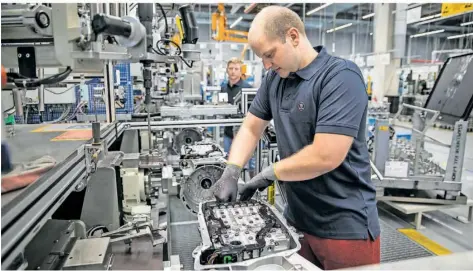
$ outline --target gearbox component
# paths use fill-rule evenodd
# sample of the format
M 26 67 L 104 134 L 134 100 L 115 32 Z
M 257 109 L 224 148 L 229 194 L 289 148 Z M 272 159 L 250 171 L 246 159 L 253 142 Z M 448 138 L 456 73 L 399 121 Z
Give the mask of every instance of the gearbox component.
M 224 150 L 218 145 L 212 142 L 206 141 L 202 141 L 200 142 L 196 142 L 194 145 L 186 144 L 181 147 L 181 158 L 184 159 L 193 159 L 213 157 L 223 157 L 224 155 Z
M 175 150 L 179 152 L 184 145 L 191 145 L 202 140 L 203 140 L 203 138 L 202 134 L 198 131 L 197 130 L 188 128 L 189 129 L 184 129 L 180 132 L 179 132 L 175 138 Z
M 188 176 L 181 184 L 180 197 L 186 207 L 191 211 L 196 214 L 198 213 L 198 208 L 200 203 L 214 199 L 213 193 L 210 189 L 218 180 L 221 176 L 224 170 L 221 166 L 217 165 L 204 165 L 199 167 Z
M 200 204 L 198 216 L 203 245 L 194 251 L 195 262 L 194 269 L 208 269 L 232 266 L 242 266 L 250 264 L 263 259 L 279 256 L 287 257 L 297 252 L 300 248 L 297 236 L 288 227 L 274 209 L 265 203 L 254 200 L 244 202 L 224 203 L 220 203 L 213 201 Z

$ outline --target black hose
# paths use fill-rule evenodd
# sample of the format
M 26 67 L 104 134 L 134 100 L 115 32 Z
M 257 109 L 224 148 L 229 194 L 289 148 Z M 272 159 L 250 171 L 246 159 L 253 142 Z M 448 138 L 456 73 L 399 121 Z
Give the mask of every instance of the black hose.
M 64 72 L 56 74 L 46 78 L 41 79 L 33 78 L 27 78 L 21 74 L 17 74 L 22 78 L 15 79 L 13 80 L 16 86 L 19 87 L 39 87 L 40 85 L 44 85 L 55 84 L 60 82 L 66 79 L 72 71 L 72 69 L 68 66 L 66 70 Z
M 170 33 L 169 32 L 168 24 L 166 14 L 164 11 L 164 10 L 161 4 L 157 3 L 156 4 L 160 9 L 163 15 L 165 24 L 166 34 Z
M 182 54 L 182 50 L 180 46 L 175 42 L 169 39 L 162 39 L 157 41 L 156 46 L 159 52 L 165 54 L 159 49 L 161 49 L 159 45 L 160 43 L 164 43 L 164 45 L 168 45 L 170 43 L 174 45 L 178 50 L 178 53 L 177 51 L 176 55 L 180 55 Z
M 132 118 L 147 118 L 148 116 L 148 114 L 146 113 L 134 113 L 133 115 L 132 113 Z M 156 117 L 160 116 L 160 113 L 150 113 L 150 117 Z

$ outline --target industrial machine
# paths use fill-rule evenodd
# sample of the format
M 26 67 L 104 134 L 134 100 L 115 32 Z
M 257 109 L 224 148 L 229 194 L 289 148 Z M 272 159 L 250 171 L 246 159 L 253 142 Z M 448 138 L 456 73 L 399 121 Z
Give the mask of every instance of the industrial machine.
M 134 243 L 148 242 L 154 247 L 161 245 L 169 248 L 162 261 L 168 264 L 176 251 L 173 247 L 176 233 L 167 227 L 173 216 L 174 209 L 182 207 L 190 215 L 195 215 L 201 202 L 214 199 L 210 189 L 222 174 L 225 163 L 225 153 L 204 129 L 211 127 L 238 126 L 243 119 L 207 119 L 216 115 L 229 115 L 237 113 L 236 106 L 217 105 L 197 106 L 185 103 L 183 99 L 166 99 L 172 92 L 167 90 L 162 92 L 159 86 L 160 78 L 166 78 L 166 87 L 175 87 L 180 97 L 179 72 L 199 59 L 199 52 L 193 49 L 198 39 L 191 5 L 179 6 L 181 43 L 176 44 L 166 38 L 174 34 L 166 27 L 158 42 L 154 40 L 153 4 L 137 4 L 137 17 L 128 15 L 127 5 L 85 4 L 2 5 L 2 64 L 11 69 L 9 87 L 17 93 L 33 90 L 43 97 L 42 86 L 61 83 L 71 74 L 103 72 L 103 85 L 95 87 L 91 95 L 99 97 L 105 106 L 105 123 L 92 122 L 92 139 L 79 144 L 55 145 L 62 162 L 25 188 L 2 198 L 2 269 L 110 269 L 113 265 L 112 249 L 123 243 L 132 251 Z M 138 118 L 146 118 L 145 122 L 139 121 L 125 122 L 116 120 L 114 101 L 124 99 L 123 93 L 113 80 L 115 73 L 112 66 L 117 63 L 142 63 L 145 113 L 136 114 Z M 65 71 L 46 78 L 38 78 L 36 68 L 66 67 Z M 50 144 L 49 139 L 42 141 L 22 140 L 19 134 L 12 139 L 20 141 L 19 146 L 31 144 Z M 163 222 L 159 214 L 165 212 L 169 220 Z M 17 98 L 17 108 L 23 107 Z
M 34 137 L 30 133 L 19 130 L 12 140 L 24 156 L 42 154 L 38 146 L 44 144 L 60 163 L 26 188 L 2 196 L 2 269 L 81 269 L 108 270 L 114 268 L 114 263 L 130 261 L 124 254 L 133 254 L 136 249 L 152 258 L 156 247 L 163 245 L 162 261 L 165 269 L 313 270 L 318 268 L 295 253 L 300 249 L 299 236 L 284 220 L 279 211 L 273 207 L 276 187 L 268 188 L 268 204 L 258 199 L 243 203 L 224 204 L 215 202 L 211 189 L 224 170 L 226 154 L 220 146 L 218 128 L 210 135 L 209 128 L 241 125 L 256 89 L 244 89 L 239 98 L 239 105 L 211 104 L 196 105 L 185 101 L 180 83 L 184 68 L 199 60 L 199 52 L 194 49 L 199 37 L 191 5 L 183 5 L 174 10 L 179 12 L 178 27 L 164 27 L 164 33 L 155 33 L 156 23 L 152 3 L 136 4 L 137 16 L 130 15 L 127 4 L 64 4 L 2 5 L 2 64 L 11 69 L 9 87 L 16 92 L 38 91 L 38 97 L 44 97 L 44 86 L 64 83 L 71 74 L 103 73 L 103 86 L 96 86 L 99 97 L 106 108 L 104 122 L 95 121 L 82 125 L 91 131 L 92 139 L 49 145 L 53 136 L 45 135 Z M 131 121 L 117 119 L 114 103 L 125 99 L 121 88 L 116 84 L 114 66 L 118 63 L 142 63 L 144 98 L 143 105 Z M 258 145 L 256 153 L 256 173 L 261 169 L 266 155 L 268 164 L 278 160 L 275 132 L 270 125 Z M 446 107 L 439 110 L 447 120 L 451 115 L 459 124 L 453 159 L 453 167 L 446 170 L 447 176 L 460 178 L 457 170 L 461 165 L 461 145 L 463 134 L 455 113 L 446 111 Z M 49 77 L 37 76 L 37 68 L 64 67 L 62 72 Z M 456 191 L 458 184 L 447 180 L 442 183 Z M 457 76 L 456 86 L 463 90 L 464 82 Z M 382 185 L 393 182 L 379 174 Z M 148 252 L 139 249 L 144 243 L 151 246 Z M 179 33 L 179 43 L 168 38 Z M 464 92 L 451 90 L 451 96 Z M 383 150 L 374 143 L 376 153 Z M 166 14 L 158 4 L 155 9 Z M 279 190 L 284 201 L 284 191 Z
M 227 203 L 218 203 L 214 201 L 200 203 L 199 216 L 199 227 L 203 242 L 194 252 L 195 262 L 194 266 L 195 270 L 206 270 L 218 268 L 241 268 L 246 269 L 249 265 L 254 264 L 259 260 L 266 260 L 265 265 L 268 267 L 278 262 L 277 257 L 289 256 L 297 252 L 300 248 L 297 234 L 287 226 L 275 209 L 268 204 L 259 201 L 251 200 L 247 202 Z
M 465 204 L 467 199 L 461 192 L 462 186 L 462 172 L 468 123 L 468 119 L 473 108 L 473 95 L 470 89 L 473 67 L 473 53 L 449 58 L 444 65 L 426 102 L 423 107 L 406 104 L 401 105 L 398 112 L 391 121 L 382 114 L 377 117 L 374 126 L 373 162 L 372 167 L 377 176 L 373 181 L 380 190 L 379 199 L 410 202 L 420 202 L 444 204 Z M 453 132 L 451 144 L 447 144 L 429 136 L 425 133 L 437 120 L 455 127 Z M 450 149 L 446 168 L 441 167 L 425 148 L 425 143 L 430 143 Z M 398 122 L 399 115 L 405 107 L 413 110 L 412 128 L 405 126 Z M 412 139 L 393 137 L 391 127 L 412 130 Z

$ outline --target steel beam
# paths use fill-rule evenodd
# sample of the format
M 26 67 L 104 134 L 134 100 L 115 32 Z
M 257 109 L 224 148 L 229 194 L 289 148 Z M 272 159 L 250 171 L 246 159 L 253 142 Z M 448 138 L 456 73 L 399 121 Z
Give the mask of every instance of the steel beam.
M 240 126 L 244 119 L 212 119 L 208 120 L 196 120 L 174 121 L 155 121 L 151 122 L 151 130 L 158 130 L 174 128 L 178 128 L 201 127 L 213 127 L 236 126 Z M 147 129 L 149 123 L 145 122 L 130 122 L 132 123 L 127 123 L 128 129 L 136 129 L 140 130 Z
M 372 180 L 376 187 L 391 188 L 406 189 L 429 190 L 435 190 L 456 191 L 461 191 L 462 184 L 458 182 L 434 181 L 425 181 L 405 179 L 399 179 L 384 177 L 383 182 L 376 179 Z

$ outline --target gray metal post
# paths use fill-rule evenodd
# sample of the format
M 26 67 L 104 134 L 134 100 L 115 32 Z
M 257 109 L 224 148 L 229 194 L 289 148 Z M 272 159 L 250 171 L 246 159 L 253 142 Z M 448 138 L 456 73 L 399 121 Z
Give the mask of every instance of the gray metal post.
M 419 111 L 415 110 L 412 117 L 413 127 L 416 130 L 413 130 L 412 138 L 412 142 L 415 146 L 415 154 L 414 167 L 413 172 L 414 170 L 414 175 L 416 176 L 420 174 L 420 165 L 421 155 L 423 148 L 424 144 L 423 143 L 425 131 L 425 122 L 423 118 L 421 116 Z M 418 133 L 417 131 L 423 131 L 422 133 Z
M 460 120 L 455 123 L 455 126 L 452 137 L 452 141 L 445 175 L 445 181 L 452 181 L 461 182 L 462 173 L 466 142 L 467 135 L 468 121 Z
M 101 139 L 100 130 L 100 123 L 96 122 L 93 122 L 92 125 L 93 143 L 94 144 L 99 144 Z
M 301 8 L 303 8 L 302 13 L 303 17 L 302 18 L 303 23 L 305 23 L 306 11 L 306 3 L 303 3 L 303 7 Z
M 13 95 L 13 98 L 15 107 L 16 115 L 23 118 L 24 114 L 23 108 L 22 97 L 22 91 L 17 89 L 12 91 Z
M 104 101 L 106 112 L 106 121 L 109 123 L 115 121 L 115 102 L 114 87 L 114 83 L 113 79 L 114 77 L 113 70 L 113 66 L 111 62 L 109 62 L 105 64 L 104 73 L 104 89 L 105 87 Z
M 256 151 L 255 172 L 255 174 L 258 174 L 261 170 L 262 158 L 261 153 L 262 155 L 262 143 L 261 139 L 259 139 L 257 144 Z
M 42 116 L 42 111 L 43 113 L 45 109 L 44 98 L 44 85 L 41 85 L 38 89 L 38 109 L 40 113 L 40 116 Z M 43 79 L 44 77 L 44 70 L 45 69 L 41 68 L 39 70 L 39 78 Z
M 389 120 L 383 119 L 377 119 L 375 123 L 374 159 L 374 163 L 376 167 L 380 171 L 383 176 L 385 172 L 385 164 L 389 157 L 389 142 L 390 138 L 389 125 Z

